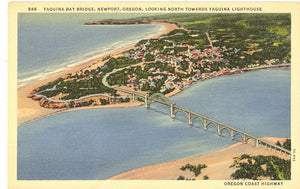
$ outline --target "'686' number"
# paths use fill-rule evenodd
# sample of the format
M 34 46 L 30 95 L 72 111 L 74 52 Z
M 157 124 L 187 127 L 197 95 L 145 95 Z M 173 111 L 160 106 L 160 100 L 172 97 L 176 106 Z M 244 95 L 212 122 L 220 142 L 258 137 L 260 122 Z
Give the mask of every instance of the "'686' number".
M 28 11 L 37 11 L 37 8 L 35 7 L 28 7 Z

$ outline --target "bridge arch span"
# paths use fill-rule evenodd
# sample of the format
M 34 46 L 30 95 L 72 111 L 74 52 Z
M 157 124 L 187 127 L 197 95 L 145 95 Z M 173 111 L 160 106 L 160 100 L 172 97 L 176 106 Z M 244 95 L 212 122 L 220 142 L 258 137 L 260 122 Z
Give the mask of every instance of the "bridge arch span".
M 169 115 L 169 107 L 166 106 L 166 105 L 159 103 L 155 102 L 157 103 L 151 103 L 151 106 L 149 106 L 150 109 L 161 114 L 165 115 Z
M 255 139 L 251 137 L 246 137 L 245 142 L 249 142 L 247 141 L 252 140 L 253 143 L 256 144 L 256 139 Z
M 171 103 L 168 98 L 163 95 L 164 94 L 159 93 L 156 93 L 152 94 L 149 98 L 150 102 L 152 100 L 161 102 L 169 106 L 171 105 Z
M 213 122 L 209 121 L 208 120 L 206 126 L 208 130 L 209 128 L 214 126 L 217 130 L 217 124 Z
M 194 125 L 199 122 L 200 123 L 199 127 L 200 125 L 204 130 L 204 122 L 202 118 L 195 116 L 194 115 L 191 119 L 191 120 Z
M 186 112 L 179 109 L 175 109 L 174 107 L 173 115 L 176 117 L 178 117 L 178 115 L 183 114 L 186 116 L 187 119 L 189 117 L 189 114 Z
M 241 137 L 241 141 L 243 141 L 243 135 L 241 133 L 237 132 L 236 131 L 233 135 L 233 139 L 236 139 L 236 136 L 240 136 Z
M 237 141 L 241 141 L 245 143 L 253 141 L 257 147 L 263 147 L 271 150 L 278 151 L 286 155 L 291 156 L 291 152 L 290 151 L 271 143 L 267 141 L 238 130 L 209 118 L 202 115 L 183 108 L 178 106 L 174 103 L 171 104 L 168 98 L 163 95 L 159 93 L 155 93 L 149 97 L 148 94 L 144 94 L 134 91 L 124 89 L 117 87 L 114 88 L 116 89 L 132 95 L 133 100 L 139 99 L 145 102 L 145 107 L 149 109 L 151 101 L 157 102 L 165 105 L 170 108 L 170 116 L 175 118 L 175 114 L 182 114 L 181 112 L 188 117 L 188 122 L 190 125 L 193 124 L 193 121 L 198 123 L 198 118 L 206 131 L 211 127 L 216 127 L 212 129 L 218 130 L 216 134 L 221 135 L 224 129 L 230 134 L 231 138 Z
M 220 132 L 222 135 L 222 131 L 225 130 L 226 133 L 226 130 L 228 134 L 231 135 L 231 130 L 229 128 L 223 127 L 221 129 L 220 127 Z

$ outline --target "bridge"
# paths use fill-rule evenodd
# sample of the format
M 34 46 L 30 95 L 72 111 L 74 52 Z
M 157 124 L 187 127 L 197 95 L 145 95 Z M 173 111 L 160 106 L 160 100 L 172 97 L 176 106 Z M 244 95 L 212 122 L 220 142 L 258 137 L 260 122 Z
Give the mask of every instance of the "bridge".
M 230 126 L 217 121 L 200 114 L 193 112 L 189 110 L 176 105 L 175 103 L 171 103 L 168 98 L 163 95 L 159 93 L 152 94 L 151 96 L 134 91 L 129 90 L 117 87 L 115 87 L 116 90 L 124 92 L 132 95 L 132 99 L 135 101 L 137 100 L 144 101 L 146 108 L 149 108 L 152 102 L 157 102 L 164 105 L 168 106 L 170 109 L 170 117 L 174 118 L 179 111 L 185 113 L 188 119 L 188 125 L 192 125 L 194 120 L 199 119 L 202 124 L 204 131 L 208 130 L 208 127 L 214 127 L 217 131 L 217 133 L 220 137 L 222 134 L 222 132 L 228 132 L 230 135 L 232 140 L 234 140 L 236 136 L 240 136 L 243 143 L 248 143 L 249 140 L 252 140 L 257 148 L 261 147 L 269 150 L 290 156 L 291 152 L 288 150 L 267 141 L 244 132 L 234 128 Z

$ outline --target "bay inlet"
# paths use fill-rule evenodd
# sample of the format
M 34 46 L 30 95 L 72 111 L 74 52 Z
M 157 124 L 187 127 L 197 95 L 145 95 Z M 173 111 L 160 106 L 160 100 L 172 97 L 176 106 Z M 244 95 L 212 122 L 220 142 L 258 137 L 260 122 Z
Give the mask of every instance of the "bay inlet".
M 177 114 L 175 119 L 170 118 L 168 108 L 154 102 L 148 110 L 143 107 L 100 109 L 89 109 L 66 112 L 47 117 L 18 127 L 18 179 L 23 180 L 92 180 L 105 179 L 113 175 L 139 167 L 203 154 L 223 148 L 237 142 L 230 139 L 226 134 L 218 136 L 213 129 L 204 130 L 196 127 L 200 123 L 195 122 L 193 126 L 188 126 L 186 114 Z M 220 77 L 198 82 L 180 93 L 170 98 L 171 102 L 224 123 L 258 137 L 290 137 L 290 69 L 268 69 Z

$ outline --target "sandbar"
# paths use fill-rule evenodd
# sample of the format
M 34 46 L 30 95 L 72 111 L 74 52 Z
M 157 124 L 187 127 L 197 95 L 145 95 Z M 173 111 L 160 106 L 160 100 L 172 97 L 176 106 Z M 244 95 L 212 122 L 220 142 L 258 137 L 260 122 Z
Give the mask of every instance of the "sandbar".
M 278 152 L 271 151 L 264 148 L 256 148 L 253 143 L 245 144 L 241 142 L 237 142 L 237 143 L 225 148 L 199 156 L 191 157 L 178 160 L 151 165 L 131 170 L 108 178 L 108 180 L 128 180 L 126 179 L 135 180 L 175 180 L 181 175 L 187 178 L 194 178 L 193 172 L 188 171 L 184 171 L 180 170 L 181 166 L 188 164 L 196 165 L 201 164 L 206 164 L 207 168 L 202 169 L 200 174 L 194 179 L 199 180 L 203 180 L 203 176 L 206 175 L 209 177 L 209 180 L 231 180 L 230 176 L 235 170 L 235 168 L 229 168 L 234 162 L 233 158 L 240 156 L 243 154 L 258 155 L 274 155 L 284 159 L 289 159 L 289 156 L 281 154 Z M 264 137 L 262 138 L 266 140 L 275 144 L 278 140 L 282 145 L 287 138 Z

